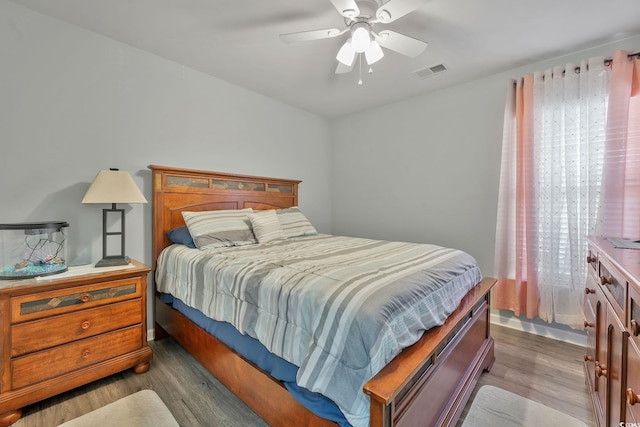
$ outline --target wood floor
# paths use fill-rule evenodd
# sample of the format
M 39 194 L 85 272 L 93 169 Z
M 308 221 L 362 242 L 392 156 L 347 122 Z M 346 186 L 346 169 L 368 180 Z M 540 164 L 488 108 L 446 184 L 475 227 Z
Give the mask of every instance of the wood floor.
M 129 370 L 30 406 L 25 408 L 21 419 L 14 423 L 13 427 L 52 427 L 143 389 L 152 389 L 160 396 L 181 426 L 190 427 L 210 426 L 227 427 L 268 426 L 265 422 L 255 414 L 214 378 L 177 344 L 171 338 L 150 343 L 154 353 L 151 368 L 147 373 L 138 376 Z M 491 372 L 483 374 L 476 389 L 485 384 L 497 386 L 559 410 L 583 421 L 589 426 L 594 426 L 592 410 L 584 380 L 582 364 L 583 348 L 499 326 L 492 324 L 492 333 L 496 342 L 495 350 L 496 360 Z
M 558 410 L 582 421 L 588 426 L 595 426 L 592 404 L 585 381 L 583 365 L 584 347 L 578 346 L 496 325 L 491 325 L 491 333 L 495 340 L 495 354 L 496 360 L 491 371 L 482 375 L 464 412 L 463 418 L 479 388 L 483 385 L 493 385 Z

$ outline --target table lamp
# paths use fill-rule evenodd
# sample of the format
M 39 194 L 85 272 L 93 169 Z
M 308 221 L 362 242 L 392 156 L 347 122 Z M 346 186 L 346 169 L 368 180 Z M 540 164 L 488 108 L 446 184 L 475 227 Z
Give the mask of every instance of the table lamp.
M 111 209 L 103 209 L 103 258 L 94 267 L 101 267 L 127 265 L 130 261 L 129 257 L 125 256 L 125 220 L 124 209 L 116 209 L 116 203 L 147 203 L 147 201 L 137 186 L 128 172 L 112 168 L 108 170 L 103 170 L 98 173 L 85 195 L 82 201 L 83 204 L 92 203 L 112 204 Z M 108 255 L 107 242 L 109 236 L 120 236 L 120 253 L 116 254 Z M 108 231 L 107 220 L 109 214 L 119 215 L 120 231 Z

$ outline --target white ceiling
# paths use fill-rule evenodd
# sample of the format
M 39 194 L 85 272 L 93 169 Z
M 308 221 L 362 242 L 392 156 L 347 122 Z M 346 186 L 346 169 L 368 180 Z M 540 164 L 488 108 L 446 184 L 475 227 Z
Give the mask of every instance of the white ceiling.
M 640 0 L 431 0 L 412 13 L 385 26 L 429 43 L 427 50 L 415 59 L 386 50 L 384 58 L 373 66 L 374 72 L 370 75 L 363 69 L 363 86 L 357 85 L 358 75 L 357 67 L 349 74 L 335 75 L 336 52 L 348 36 L 287 45 L 279 39 L 278 34 L 329 28 L 344 28 L 344 20 L 329 0 L 14 0 L 13 2 L 168 59 L 302 109 L 327 117 L 336 117 L 411 97 L 429 91 L 640 34 Z M 416 77 L 412 71 L 444 63 L 448 71 L 423 78 Z

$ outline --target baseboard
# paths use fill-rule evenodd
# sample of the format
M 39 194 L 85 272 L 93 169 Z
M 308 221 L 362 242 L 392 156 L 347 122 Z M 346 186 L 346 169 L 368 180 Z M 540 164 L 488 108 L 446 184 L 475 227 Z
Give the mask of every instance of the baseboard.
M 529 333 L 550 338 L 584 347 L 587 345 L 587 335 L 579 331 L 563 330 L 554 327 L 532 322 L 515 317 L 502 316 L 497 313 L 491 313 L 490 320 L 492 324 L 494 324 Z
M 154 339 L 154 329 L 152 328 L 147 330 L 147 341 L 153 341 Z

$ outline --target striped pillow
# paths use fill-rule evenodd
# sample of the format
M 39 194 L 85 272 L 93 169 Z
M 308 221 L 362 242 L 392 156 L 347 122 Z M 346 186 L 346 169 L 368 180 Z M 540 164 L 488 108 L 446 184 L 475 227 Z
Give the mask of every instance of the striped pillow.
M 254 233 L 259 243 L 265 243 L 273 241 L 286 239 L 286 237 L 276 214 L 274 210 L 267 210 L 251 213 L 248 215 L 253 228 Z
M 191 212 L 184 211 L 182 214 L 189 231 L 198 249 L 205 249 L 234 246 L 239 246 L 253 244 L 257 243 L 253 234 L 248 216 L 253 210 L 249 208 L 240 210 L 219 210 L 213 211 Z
M 316 235 L 317 231 L 302 212 L 300 211 L 298 207 L 292 207 L 290 208 L 275 210 L 285 235 L 288 238 L 302 236 Z

